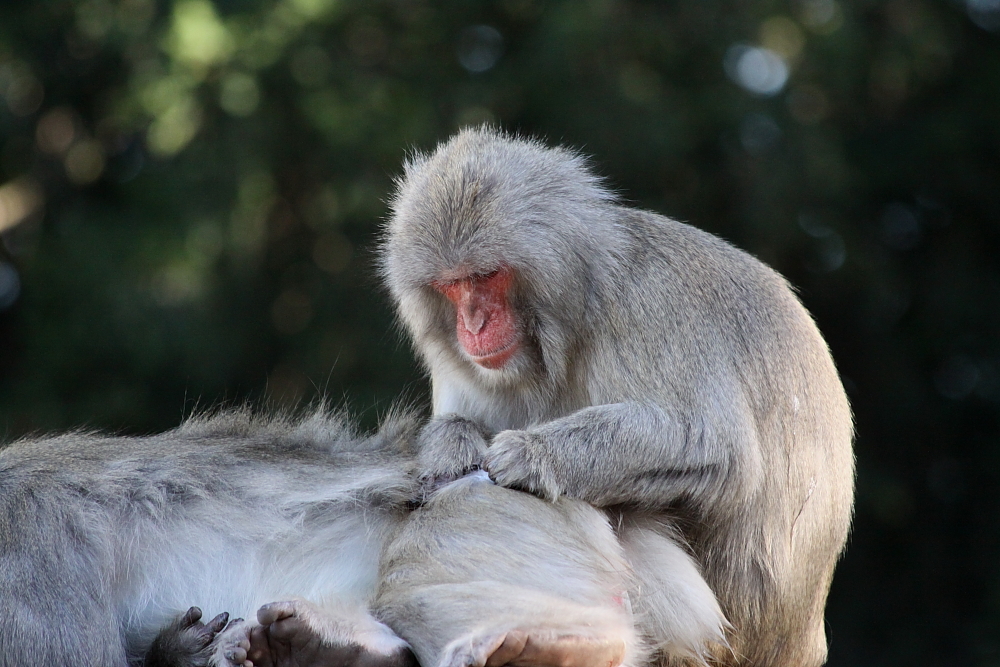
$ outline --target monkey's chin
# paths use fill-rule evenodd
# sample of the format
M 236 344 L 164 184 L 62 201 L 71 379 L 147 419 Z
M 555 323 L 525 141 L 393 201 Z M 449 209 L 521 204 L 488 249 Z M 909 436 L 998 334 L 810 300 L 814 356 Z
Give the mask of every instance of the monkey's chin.
M 505 347 L 480 355 L 467 352 L 472 361 L 481 367 L 492 370 L 499 370 L 505 366 L 518 351 L 520 347 L 519 342 L 515 340 Z

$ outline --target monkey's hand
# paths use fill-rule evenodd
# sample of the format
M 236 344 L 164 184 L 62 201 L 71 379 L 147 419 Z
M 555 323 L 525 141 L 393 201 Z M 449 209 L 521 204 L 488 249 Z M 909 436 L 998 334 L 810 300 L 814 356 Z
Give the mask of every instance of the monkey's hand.
M 550 501 L 556 500 L 563 492 L 565 484 L 560 483 L 546 439 L 541 435 L 529 431 L 507 430 L 499 433 L 494 437 L 483 464 L 492 479 L 501 486 L 526 491 Z
M 417 472 L 420 484 L 422 499 L 441 486 L 457 479 L 472 471 L 479 469 L 482 465 L 488 446 L 482 430 L 473 422 L 456 415 L 446 415 L 433 418 L 422 430 L 418 438 Z

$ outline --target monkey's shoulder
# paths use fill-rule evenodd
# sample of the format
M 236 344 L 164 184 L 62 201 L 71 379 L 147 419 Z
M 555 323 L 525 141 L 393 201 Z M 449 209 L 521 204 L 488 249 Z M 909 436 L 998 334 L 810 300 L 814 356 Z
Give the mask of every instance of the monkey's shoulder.
M 690 224 L 650 211 L 622 207 L 620 211 L 620 219 L 629 236 L 628 248 L 634 254 L 643 254 L 650 261 L 636 265 L 641 267 L 652 265 L 659 269 L 664 268 L 656 265 L 664 262 L 671 266 L 688 271 L 695 270 L 699 276 L 716 276 L 720 278 L 736 275 L 742 276 L 744 280 L 752 280 L 787 288 L 784 279 L 772 268 L 759 259 L 720 236 Z

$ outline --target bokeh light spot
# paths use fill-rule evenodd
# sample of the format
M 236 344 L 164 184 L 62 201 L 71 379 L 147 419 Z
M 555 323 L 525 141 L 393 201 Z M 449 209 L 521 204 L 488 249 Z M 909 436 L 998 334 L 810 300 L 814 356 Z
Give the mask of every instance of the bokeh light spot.
M 487 71 L 496 65 L 503 53 L 504 47 L 503 37 L 499 31 L 489 25 L 475 25 L 464 28 L 459 34 L 457 50 L 458 59 L 462 67 L 471 72 L 478 73 Z
M 234 46 L 232 37 L 224 24 L 220 21 L 213 4 L 205 0 L 183 0 L 174 5 L 172 28 L 168 40 L 169 50 L 176 59 L 198 65 L 210 65 L 225 61 L 231 55 Z
M 17 225 L 41 209 L 44 203 L 44 197 L 42 189 L 34 180 L 27 178 L 20 178 L 0 186 L 0 232 L 10 229 Z
M 759 34 L 762 46 L 776 53 L 788 62 L 793 62 L 800 56 L 805 44 L 805 37 L 798 25 L 790 18 L 783 16 L 775 16 L 761 23 Z
M 918 245 L 922 237 L 921 225 L 917 216 L 911 208 L 901 203 L 893 203 L 886 206 L 880 219 L 881 236 L 884 243 L 894 250 L 903 251 L 911 250 Z
M 150 151 L 155 155 L 165 157 L 173 155 L 180 151 L 193 139 L 201 125 L 201 109 L 191 96 L 185 96 L 178 99 L 153 121 L 147 132 L 147 140 Z
M 0 312 L 9 308 L 17 301 L 21 291 L 21 282 L 19 274 L 15 268 L 11 264 L 0 261 Z
M 773 96 L 782 90 L 788 80 L 789 70 L 784 60 L 775 52 L 766 48 L 749 46 L 744 44 L 735 44 L 728 49 L 724 62 L 726 72 L 733 81 L 749 92 L 763 96 Z
M 115 22 L 115 10 L 107 0 L 87 0 L 76 6 L 76 26 L 80 33 L 91 40 L 98 41 L 104 38 L 109 33 Z
M 804 212 L 799 215 L 798 221 L 800 228 L 815 241 L 810 253 L 805 260 L 805 265 L 808 270 L 814 273 L 830 273 L 838 270 L 845 264 L 847 257 L 846 243 L 841 235 L 831 227 L 823 222 L 817 214 Z
M 801 0 L 799 4 L 799 17 L 803 24 L 814 32 L 821 34 L 830 34 L 840 28 L 843 23 L 843 13 L 838 3 L 834 0 Z
M 99 142 L 91 139 L 78 142 L 69 150 L 64 160 L 64 165 L 67 176 L 71 182 L 77 185 L 87 185 L 96 181 L 104 171 L 105 163 L 105 156 L 103 148 Z
M 245 73 L 232 73 L 223 78 L 220 85 L 219 100 L 221 108 L 231 115 L 237 117 L 246 117 L 252 115 L 257 108 L 260 100 L 260 92 L 255 78 Z
M 0 84 L 1 88 L 6 88 L 4 95 L 8 108 L 14 116 L 27 116 L 38 110 L 44 100 L 44 88 L 41 82 L 23 62 L 15 61 L 0 68 Z
M 966 6 L 967 12 L 970 18 L 976 25 L 985 30 L 992 31 L 1000 30 L 1000 0 L 966 0 Z
M 53 155 L 60 155 L 66 152 L 72 144 L 76 136 L 75 118 L 72 111 L 65 107 L 58 107 L 47 112 L 39 121 L 36 127 L 36 142 L 40 150 Z
M 287 0 L 287 3 L 303 16 L 309 19 L 316 19 L 333 13 L 337 8 L 339 4 L 338 0 Z

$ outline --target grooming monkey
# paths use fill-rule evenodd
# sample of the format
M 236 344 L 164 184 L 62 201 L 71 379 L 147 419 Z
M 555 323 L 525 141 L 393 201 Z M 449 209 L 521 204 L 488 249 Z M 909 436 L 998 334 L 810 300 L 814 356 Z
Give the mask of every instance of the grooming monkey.
M 412 515 L 405 508 L 415 492 L 407 450 L 416 426 L 411 419 L 391 419 L 374 437 L 358 438 L 342 422 L 321 412 L 304 419 L 259 418 L 238 412 L 191 420 L 176 430 L 143 439 L 76 434 L 16 442 L 0 450 L 0 666 L 49 665 L 230 667 L 253 664 L 257 667 L 411 667 L 410 643 L 424 667 L 453 667 L 513 665 L 595 667 L 642 664 L 648 651 L 636 633 L 624 591 L 629 587 L 624 558 L 605 517 L 584 503 L 568 500 L 553 504 L 496 486 L 482 477 L 459 480 L 442 488 Z M 700 590 L 708 612 L 693 608 L 704 633 L 678 645 L 679 654 L 699 654 L 723 621 L 693 562 L 679 548 L 676 575 Z M 225 612 L 203 624 L 193 603 L 212 614 L 225 610 L 252 620 L 228 622 Z M 391 619 L 392 630 L 376 618 Z
M 527 490 L 545 499 L 576 498 L 608 511 L 636 577 L 632 600 L 652 646 L 667 647 L 673 602 L 687 595 L 664 575 L 671 567 L 659 555 L 673 543 L 667 526 L 679 525 L 732 627 L 728 649 L 715 656 L 721 664 L 818 666 L 827 657 L 823 613 L 831 578 L 849 528 L 853 497 L 852 416 L 829 351 L 817 328 L 784 279 L 756 259 L 707 233 L 665 217 L 621 205 L 576 153 L 482 128 L 464 130 L 429 154 L 414 156 L 400 179 L 381 247 L 382 271 L 399 313 L 431 378 L 434 417 L 421 436 L 417 461 L 427 489 L 481 466 L 502 486 Z

